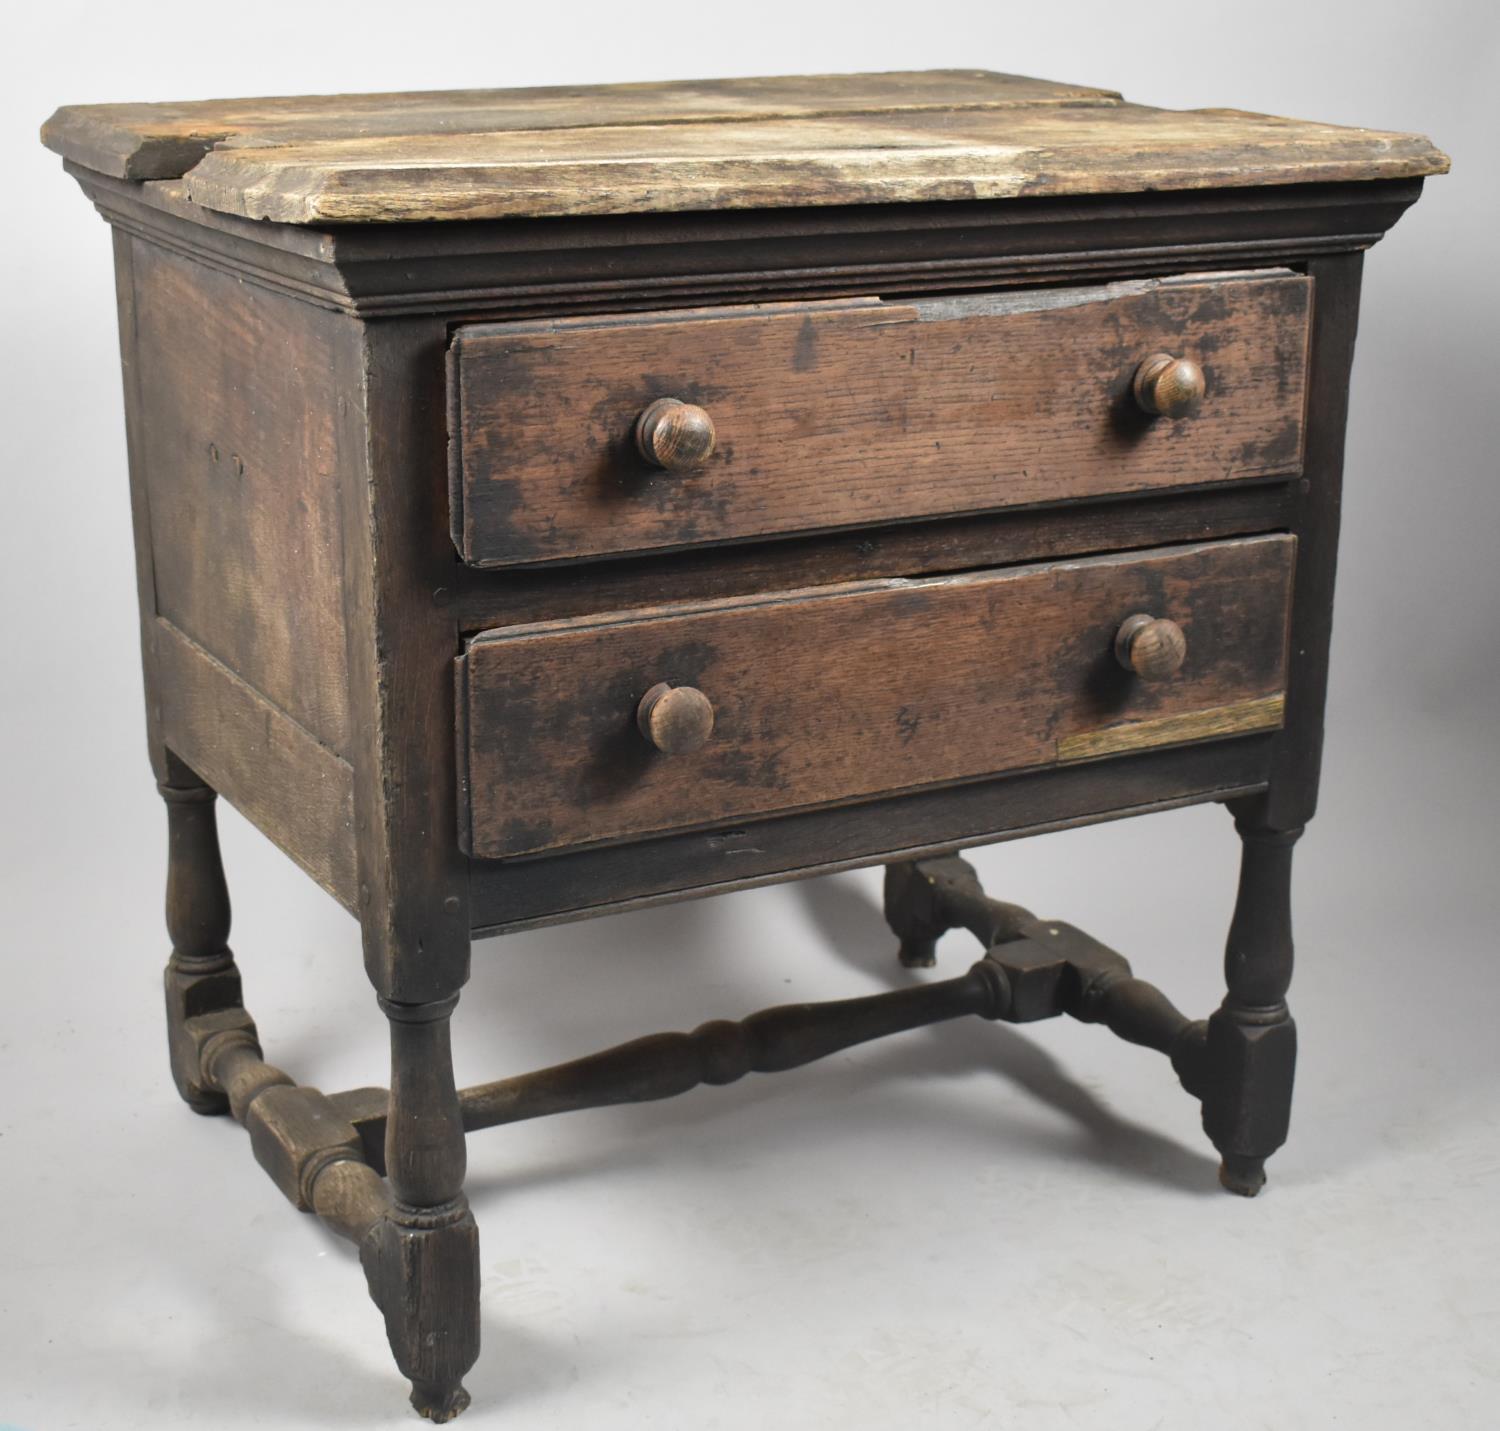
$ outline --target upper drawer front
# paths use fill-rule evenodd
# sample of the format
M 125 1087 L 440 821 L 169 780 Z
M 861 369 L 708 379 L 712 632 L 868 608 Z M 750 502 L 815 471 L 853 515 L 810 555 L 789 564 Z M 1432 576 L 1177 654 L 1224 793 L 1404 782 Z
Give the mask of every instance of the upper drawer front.
M 498 858 L 872 796 L 885 792 L 1278 726 L 1294 538 L 1274 536 L 908 582 L 866 583 L 489 632 L 471 641 L 460 663 L 460 763 L 466 773 L 467 849 L 477 857 Z M 1138 612 L 1175 622 L 1187 640 L 1181 668 L 1149 680 L 1126 669 L 1115 652 L 1119 627 Z M 641 700 L 662 682 L 680 690 L 662 741 L 691 747 L 711 706 L 712 732 L 697 748 L 666 755 L 641 732 Z M 1144 646 L 1131 654 L 1149 668 Z
M 466 560 L 479 565 L 507 565 L 665 549 L 1297 471 L 1301 462 L 1310 279 L 1277 271 L 894 303 L 871 299 L 472 326 L 459 330 L 450 349 L 452 511 L 455 542 Z M 702 407 L 715 428 L 713 453 L 692 471 L 666 471 L 641 456 L 635 430 L 645 408 L 665 397 Z M 1132 391 L 1137 367 L 1158 352 L 1192 359 L 1205 374 L 1205 394 L 1195 415 L 1175 418 L 1144 413 Z

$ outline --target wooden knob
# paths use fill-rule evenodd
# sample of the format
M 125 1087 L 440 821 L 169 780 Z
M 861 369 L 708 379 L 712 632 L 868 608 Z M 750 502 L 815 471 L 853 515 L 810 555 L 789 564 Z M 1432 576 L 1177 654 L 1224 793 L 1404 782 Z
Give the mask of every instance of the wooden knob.
M 701 691 L 691 686 L 676 687 L 659 682 L 648 690 L 637 708 L 637 724 L 642 734 L 658 750 L 667 755 L 689 753 L 700 749 L 708 740 L 714 727 L 714 710 L 711 702 Z
M 715 449 L 716 434 L 712 419 L 703 408 L 672 398 L 662 398 L 651 403 L 639 416 L 635 429 L 636 443 L 641 456 L 649 463 L 672 472 L 692 471 L 705 464 Z
M 1136 370 L 1133 386 L 1135 400 L 1145 412 L 1170 418 L 1184 417 L 1196 411 L 1204 396 L 1206 384 L 1202 368 L 1190 359 L 1159 353 L 1144 360 Z
M 1115 656 L 1123 667 L 1148 680 L 1164 679 L 1176 673 L 1184 663 L 1187 649 L 1186 637 L 1180 626 L 1173 621 L 1144 614 L 1136 614 L 1127 618 L 1116 633 Z

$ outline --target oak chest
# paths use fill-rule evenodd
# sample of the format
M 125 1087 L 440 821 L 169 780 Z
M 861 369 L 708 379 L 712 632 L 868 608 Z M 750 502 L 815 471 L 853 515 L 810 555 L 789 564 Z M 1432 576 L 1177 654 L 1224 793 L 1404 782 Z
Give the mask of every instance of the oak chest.
M 63 108 L 42 133 L 114 229 L 150 751 L 170 820 L 167 1005 L 173 1078 L 191 1106 L 243 1121 L 258 1159 L 290 1199 L 354 1240 L 418 1411 L 444 1421 L 468 1403 L 460 1379 L 478 1354 L 478 1234 L 462 1190 L 466 1131 L 568 1109 L 668 1095 L 804 1063 L 856 1042 L 964 1014 L 1021 1021 L 1069 1014 L 1161 1051 L 1197 1101 L 1230 1191 L 1254 1194 L 1287 1130 L 1296 1039 L 1289 1012 L 1291 847 L 1316 806 L 1346 403 L 1363 255 L 1447 162 L 1425 139 L 1224 111 L 1162 112 L 1103 91 L 972 70 L 649 85 Z M 639 1041 L 526 1077 L 456 1090 L 447 1034 L 476 936 L 878 862 L 903 964 L 931 964 L 939 934 L 966 927 L 984 948 L 967 974 L 830 1005 L 800 1005 Z M 957 850 L 988 841 L 1207 800 L 1229 805 L 1244 841 L 1222 1008 L 1193 1021 L 1088 934 L 985 896 Z M 269 1065 L 243 1006 L 212 812 L 226 797 L 356 917 L 392 1043 L 391 1087 L 324 1096 Z

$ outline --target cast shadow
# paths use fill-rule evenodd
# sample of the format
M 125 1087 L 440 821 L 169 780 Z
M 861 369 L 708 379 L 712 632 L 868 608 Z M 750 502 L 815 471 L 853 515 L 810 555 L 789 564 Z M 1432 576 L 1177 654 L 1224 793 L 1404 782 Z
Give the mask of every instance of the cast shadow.
M 1105 1163 L 1120 1173 L 1149 1182 L 1164 1183 L 1184 1191 L 1218 1195 L 1217 1154 L 1203 1154 L 1121 1117 L 1076 1080 L 1039 1044 L 1003 1022 L 980 1028 L 970 1021 L 928 1030 L 931 1037 L 952 1041 L 956 1035 L 973 1050 L 976 1067 L 988 1066 L 1032 1097 L 1072 1120 L 1088 1138 L 1074 1146 L 1073 1157 L 1093 1163 Z M 829 949 L 854 968 L 866 973 L 884 973 L 892 982 L 911 977 L 896 960 L 896 942 L 879 907 L 858 885 L 841 876 L 804 881 L 796 886 L 808 916 Z M 942 977 L 957 976 L 983 952 L 966 931 L 953 931 L 939 943 L 939 961 L 952 965 Z
M 1126 1178 L 1193 1193 L 1218 1196 L 1217 1159 L 1125 1119 L 1073 1078 L 1041 1045 L 1010 1026 L 966 1018 L 867 1046 L 859 1059 L 822 1074 L 816 1095 L 802 1096 L 795 1071 L 783 1078 L 752 1076 L 723 1089 L 700 1089 L 679 1098 L 614 1107 L 607 1112 L 615 1135 L 549 1160 L 491 1175 L 472 1169 L 467 1191 L 475 1201 L 601 1170 L 649 1163 L 672 1157 L 672 1140 L 731 1112 L 739 1114 L 776 1102 L 778 1137 L 809 1131 L 818 1119 L 863 1117 L 862 1100 L 876 1084 L 930 1085 L 987 1071 L 1066 1118 L 1082 1137 L 1060 1138 L 1021 1124 L 1006 1129 L 975 1113 L 971 1100 L 934 1101 L 922 1115 L 952 1121 L 963 1135 L 995 1142 L 999 1151 L 1041 1141 L 1048 1156 L 1063 1156 Z M 850 878 L 835 876 L 795 884 L 804 911 L 832 954 L 867 977 L 872 974 L 895 987 L 920 976 L 902 971 L 895 958 L 896 944 L 876 903 Z M 688 929 L 711 935 L 711 918 L 700 904 L 691 914 L 658 912 L 672 928 L 660 929 L 656 918 L 641 923 L 612 955 L 630 958 L 631 978 L 610 981 L 611 1014 L 626 1028 L 663 1027 L 659 1011 L 653 1018 L 651 989 L 671 968 L 670 949 Z M 949 975 L 959 974 L 980 953 L 967 934 L 957 933 L 944 942 Z

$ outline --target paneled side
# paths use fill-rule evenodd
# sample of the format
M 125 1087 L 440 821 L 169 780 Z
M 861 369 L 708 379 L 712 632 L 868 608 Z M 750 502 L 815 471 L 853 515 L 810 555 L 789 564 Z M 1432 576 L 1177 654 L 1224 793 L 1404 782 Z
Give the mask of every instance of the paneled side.
M 337 424 L 336 356 L 354 328 L 349 320 L 242 281 L 138 240 L 133 244 L 135 385 L 131 446 L 149 511 L 156 612 L 322 744 L 342 756 L 348 741 L 348 698 L 342 608 L 342 571 Z

